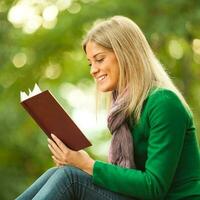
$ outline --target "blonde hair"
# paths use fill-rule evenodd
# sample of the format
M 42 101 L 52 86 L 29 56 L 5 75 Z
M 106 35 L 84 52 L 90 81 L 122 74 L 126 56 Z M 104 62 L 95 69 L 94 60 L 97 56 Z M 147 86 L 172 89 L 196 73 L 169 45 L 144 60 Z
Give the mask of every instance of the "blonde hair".
M 181 101 L 188 107 L 186 102 L 181 94 L 175 86 L 171 80 L 154 54 L 146 39 L 144 35 L 138 26 L 130 19 L 126 17 L 122 16 L 115 16 L 100 22 L 94 25 L 88 33 L 85 38 L 83 42 L 83 48 L 86 52 L 86 46 L 89 41 L 94 42 L 108 49 L 112 50 L 115 54 L 118 61 L 120 73 L 118 86 L 117 89 L 117 94 L 122 94 L 126 87 L 128 86 L 128 94 L 126 102 L 121 111 L 125 113 L 127 116 L 131 116 L 133 112 L 134 121 L 138 121 L 140 117 L 143 104 L 148 95 L 150 90 L 154 87 L 159 87 L 168 89 L 172 91 L 177 94 Z

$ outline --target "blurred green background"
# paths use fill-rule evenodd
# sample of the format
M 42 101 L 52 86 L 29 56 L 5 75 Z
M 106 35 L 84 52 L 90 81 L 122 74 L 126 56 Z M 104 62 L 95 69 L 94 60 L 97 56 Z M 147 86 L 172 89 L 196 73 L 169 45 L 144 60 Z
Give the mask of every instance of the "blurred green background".
M 83 36 L 94 20 L 115 15 L 124 15 L 134 20 L 142 29 L 155 53 L 186 98 L 194 113 L 198 136 L 200 138 L 200 39 L 200 4 L 199 0 L 128 0 L 45 0 L 41 1 L 35 0 L 0 0 L 0 7 L 0 200 L 7 200 L 13 199 L 38 177 L 42 172 L 53 165 L 47 145 L 46 136 L 22 107 L 20 103 L 19 92 L 22 90 L 27 92 L 28 88 L 33 89 L 34 83 L 38 83 L 42 90 L 49 89 L 65 109 L 84 132 L 94 145 L 86 150 L 95 158 L 106 160 L 110 136 L 106 126 L 106 112 L 103 108 L 99 114 L 96 122 L 95 107 L 95 86 L 89 74 L 89 68 L 81 48 L 81 43 Z

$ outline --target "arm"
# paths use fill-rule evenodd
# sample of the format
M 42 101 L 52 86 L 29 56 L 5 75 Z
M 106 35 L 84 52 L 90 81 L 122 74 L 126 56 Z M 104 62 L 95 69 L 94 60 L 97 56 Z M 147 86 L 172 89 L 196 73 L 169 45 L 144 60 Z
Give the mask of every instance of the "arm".
M 150 130 L 148 141 L 147 156 L 148 158 L 145 165 L 145 172 L 134 169 L 127 169 L 98 161 L 95 161 L 93 173 L 93 181 L 97 184 L 116 192 L 143 199 L 162 199 L 166 194 L 172 182 L 179 160 L 184 140 L 188 118 L 187 112 L 176 96 L 176 95 L 169 91 L 161 91 L 161 93 L 152 97 L 150 103 L 149 101 L 148 115 Z

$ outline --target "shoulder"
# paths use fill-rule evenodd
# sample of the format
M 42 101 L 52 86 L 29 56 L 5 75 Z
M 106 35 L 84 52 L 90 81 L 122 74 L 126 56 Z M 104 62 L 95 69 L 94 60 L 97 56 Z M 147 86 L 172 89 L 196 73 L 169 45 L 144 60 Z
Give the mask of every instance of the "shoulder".
M 169 101 L 176 101 L 180 102 L 180 101 L 177 95 L 172 91 L 168 89 L 162 88 L 156 88 L 154 89 L 153 89 L 150 93 L 148 97 L 150 101 L 160 101 L 162 100 L 167 101 L 171 100 Z
M 188 107 L 183 103 L 177 95 L 177 94 L 170 90 L 163 88 L 157 88 L 150 92 L 150 93 L 147 99 L 147 104 L 148 112 L 150 116 L 155 115 L 158 117 L 158 115 L 162 115 L 162 117 L 175 118 L 185 118 L 185 120 L 191 118 L 191 114 Z
M 176 93 L 168 89 L 162 88 L 157 88 L 153 90 L 152 90 L 149 95 L 148 98 L 149 105 L 153 105 L 155 106 L 160 104 L 164 105 L 168 107 L 172 106 L 172 105 L 180 107 L 184 109 L 186 109 L 186 105 L 184 105 L 184 104 L 177 95 Z

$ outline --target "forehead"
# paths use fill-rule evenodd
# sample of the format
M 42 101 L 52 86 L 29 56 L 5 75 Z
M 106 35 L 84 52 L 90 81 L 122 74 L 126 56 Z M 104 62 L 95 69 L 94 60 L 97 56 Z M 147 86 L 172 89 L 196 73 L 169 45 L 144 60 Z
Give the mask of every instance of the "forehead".
M 108 52 L 108 49 L 94 42 L 90 41 L 86 44 L 86 54 L 88 58 L 91 58 L 100 53 L 104 53 Z

